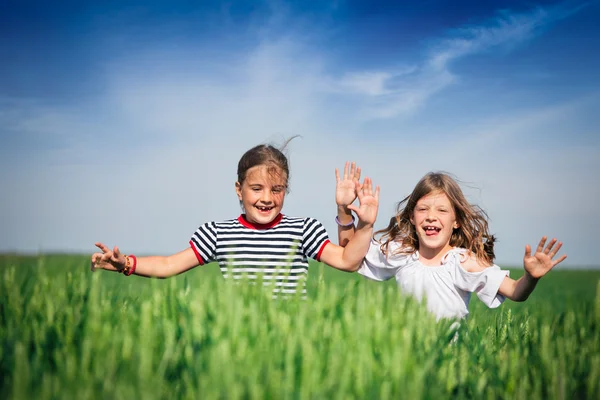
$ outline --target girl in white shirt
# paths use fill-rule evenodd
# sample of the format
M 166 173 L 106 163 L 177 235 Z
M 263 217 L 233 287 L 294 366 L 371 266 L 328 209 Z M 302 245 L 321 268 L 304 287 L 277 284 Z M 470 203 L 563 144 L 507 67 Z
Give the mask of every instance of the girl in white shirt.
M 533 255 L 529 244 L 525 248 L 524 264 L 525 274 L 517 280 L 511 279 L 507 270 L 502 270 L 494 264 L 494 236 L 489 233 L 486 213 L 478 207 L 469 203 L 455 180 L 447 174 L 430 172 L 417 183 L 412 193 L 398 204 L 396 215 L 391 218 L 388 227 L 375 233 L 380 235 L 378 240 L 372 239 L 367 255 L 357 270 L 362 276 L 379 281 L 395 278 L 402 292 L 413 295 L 419 300 L 425 298 L 428 309 L 438 318 L 463 318 L 467 316 L 470 297 L 473 292 L 490 308 L 498 307 L 506 298 L 516 301 L 524 301 L 531 294 L 540 278 L 565 259 L 566 255 L 555 258 L 562 245 L 554 238 L 547 243 L 547 236 L 541 239 Z M 344 246 L 354 234 L 354 218 L 348 207 L 356 200 L 360 169 L 347 162 L 341 179 L 336 168 L 337 187 L 336 192 L 338 233 L 340 245 Z

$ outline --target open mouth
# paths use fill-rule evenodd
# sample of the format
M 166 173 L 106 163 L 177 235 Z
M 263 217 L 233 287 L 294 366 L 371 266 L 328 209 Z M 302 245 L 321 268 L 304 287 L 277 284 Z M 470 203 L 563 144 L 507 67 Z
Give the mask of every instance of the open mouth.
M 257 206 L 255 206 L 259 211 L 263 213 L 267 213 L 271 211 L 274 207 Z
M 442 229 L 437 227 L 431 226 L 426 226 L 422 228 L 425 232 L 427 236 L 433 236 L 438 234 L 441 230 Z

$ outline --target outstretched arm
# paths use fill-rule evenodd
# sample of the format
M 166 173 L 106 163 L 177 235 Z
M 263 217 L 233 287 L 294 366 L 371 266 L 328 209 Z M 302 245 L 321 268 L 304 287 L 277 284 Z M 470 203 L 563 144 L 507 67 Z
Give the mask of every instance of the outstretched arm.
M 349 204 L 348 209 L 356 213 L 359 219 L 355 232 L 353 231 L 353 237 L 348 241 L 347 245 L 343 247 L 330 243 L 325 247 L 321 255 L 321 261 L 335 268 L 346 271 L 353 272 L 358 269 L 363 259 L 367 254 L 373 233 L 373 226 L 377 216 L 379 195 L 380 190 L 378 186 L 373 190 L 372 180 L 366 177 L 362 186 L 356 181 L 355 186 L 358 190 L 359 207 Z
M 138 257 L 136 267 L 133 274 L 146 277 L 167 278 L 184 272 L 198 265 L 198 260 L 193 250 L 189 248 L 178 253 L 168 256 L 158 256 Z M 126 260 L 126 256 L 115 246 L 112 251 L 102 243 L 94 244 L 102 251 L 93 254 L 91 258 L 91 270 L 102 269 L 121 272 L 125 268 Z
M 361 169 L 357 166 L 355 162 L 350 163 L 346 162 L 343 172 L 342 178 L 340 178 L 339 170 L 336 168 L 335 172 L 336 176 L 336 196 L 337 212 L 338 234 L 338 244 L 343 247 L 347 245 L 350 240 L 353 236 L 355 231 L 355 227 L 351 209 L 348 207 L 354 202 L 357 197 L 357 192 L 361 190 L 362 186 L 360 184 Z
M 554 259 L 562 245 L 561 241 L 557 243 L 557 239 L 552 239 L 546 246 L 547 237 L 543 236 L 537 247 L 535 254 L 531 255 L 531 245 L 526 245 L 524 260 L 524 264 L 525 274 L 517 280 L 506 277 L 499 288 L 499 293 L 512 300 L 518 302 L 526 300 L 535 288 L 539 279 L 561 262 L 566 259 L 567 255 L 561 255 L 558 259 Z

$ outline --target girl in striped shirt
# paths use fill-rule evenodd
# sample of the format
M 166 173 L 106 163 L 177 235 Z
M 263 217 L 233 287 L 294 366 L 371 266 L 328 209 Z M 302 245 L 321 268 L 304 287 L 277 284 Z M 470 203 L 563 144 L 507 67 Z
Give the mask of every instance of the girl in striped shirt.
M 258 145 L 247 151 L 239 160 L 237 172 L 236 193 L 244 212 L 238 217 L 223 221 L 203 223 L 193 234 L 186 249 L 170 256 L 137 257 L 123 254 L 116 246 L 112 250 L 102 243 L 95 243 L 101 251 L 91 256 L 92 270 L 98 268 L 147 277 L 166 278 L 214 261 L 218 263 L 225 278 L 259 280 L 272 287 L 274 296 L 283 296 L 299 293 L 306 295 L 306 279 L 308 271 L 308 259 L 311 258 L 343 271 L 356 271 L 368 250 L 378 209 L 379 188 L 373 188 L 371 180 L 366 177 L 358 194 L 359 206 L 348 206 L 359 217 L 354 237 L 343 247 L 331 243 L 322 224 L 312 217 L 292 217 L 282 214 L 282 209 L 288 189 L 289 166 L 287 158 L 281 150 L 271 145 Z

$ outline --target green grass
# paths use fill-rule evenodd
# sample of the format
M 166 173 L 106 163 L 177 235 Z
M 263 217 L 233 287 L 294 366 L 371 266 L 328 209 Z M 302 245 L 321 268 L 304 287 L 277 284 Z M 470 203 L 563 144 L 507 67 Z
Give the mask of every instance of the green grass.
M 420 304 L 399 294 L 393 282 L 376 283 L 354 274 L 341 273 L 316 263 L 311 264 L 308 301 L 273 301 L 260 289 L 224 282 L 216 265 L 208 265 L 167 280 L 142 279 L 101 271 L 91 274 L 87 257 L 57 255 L 41 257 L 0 256 L 0 398 L 15 399 L 42 398 L 246 399 L 451 398 L 508 398 L 531 399 L 600 398 L 600 271 L 554 271 L 541 281 L 527 303 L 507 303 L 491 311 L 473 297 L 470 318 L 455 331 L 448 321 L 436 322 Z M 515 270 L 510 275 L 516 278 L 522 272 Z

